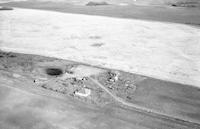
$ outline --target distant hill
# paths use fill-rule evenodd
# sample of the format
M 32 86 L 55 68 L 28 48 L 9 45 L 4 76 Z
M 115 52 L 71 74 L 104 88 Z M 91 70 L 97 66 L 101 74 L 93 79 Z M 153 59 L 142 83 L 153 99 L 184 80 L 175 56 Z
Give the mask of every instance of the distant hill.
M 136 2 L 136 4 L 145 5 L 169 5 L 176 6 L 189 7 L 193 7 L 200 6 L 200 1 L 198 0 L 136 0 L 135 4 Z

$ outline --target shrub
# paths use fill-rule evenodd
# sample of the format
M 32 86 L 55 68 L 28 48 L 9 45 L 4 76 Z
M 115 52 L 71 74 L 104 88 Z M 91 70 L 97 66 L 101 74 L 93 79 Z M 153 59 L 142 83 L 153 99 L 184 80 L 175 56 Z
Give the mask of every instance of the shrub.
M 106 2 L 95 2 L 91 1 L 87 3 L 86 6 L 99 6 L 102 5 L 100 6 L 105 5 L 110 5 Z

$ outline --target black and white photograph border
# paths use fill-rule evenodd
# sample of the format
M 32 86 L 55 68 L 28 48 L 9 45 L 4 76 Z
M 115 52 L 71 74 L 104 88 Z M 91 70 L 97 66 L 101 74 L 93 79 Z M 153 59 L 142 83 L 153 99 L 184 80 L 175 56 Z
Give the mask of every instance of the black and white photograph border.
M 0 129 L 200 129 L 200 11 L 200 1 L 196 0 L 0 0 L 0 112 Z

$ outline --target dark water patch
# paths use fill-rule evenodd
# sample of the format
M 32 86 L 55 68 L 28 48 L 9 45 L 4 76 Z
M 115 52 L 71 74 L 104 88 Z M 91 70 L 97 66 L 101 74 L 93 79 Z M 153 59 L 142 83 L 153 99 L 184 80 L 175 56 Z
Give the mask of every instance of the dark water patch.
M 57 68 L 47 68 L 46 71 L 47 74 L 51 76 L 58 76 L 63 74 L 63 71 L 61 69 Z

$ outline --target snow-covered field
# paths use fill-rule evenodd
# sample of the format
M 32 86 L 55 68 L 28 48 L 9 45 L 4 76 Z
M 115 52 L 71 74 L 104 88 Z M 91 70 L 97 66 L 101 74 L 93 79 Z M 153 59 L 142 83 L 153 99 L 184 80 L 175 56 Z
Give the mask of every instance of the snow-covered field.
M 0 49 L 9 51 L 33 54 L 37 54 L 71 60 L 104 67 L 118 69 L 134 73 L 137 73 L 161 79 L 200 87 L 200 29 L 190 26 L 178 24 L 147 21 L 130 19 L 121 19 L 98 16 L 93 16 L 45 11 L 26 9 L 21 9 L 17 8 L 12 11 L 0 11 Z

